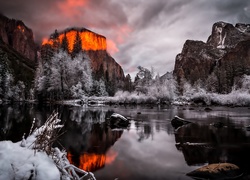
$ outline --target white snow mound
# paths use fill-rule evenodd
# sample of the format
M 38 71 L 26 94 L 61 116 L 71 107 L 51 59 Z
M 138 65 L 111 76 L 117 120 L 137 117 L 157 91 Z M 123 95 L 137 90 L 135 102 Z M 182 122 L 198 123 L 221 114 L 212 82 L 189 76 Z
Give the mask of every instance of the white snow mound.
M 19 179 L 26 180 L 30 179 L 35 180 L 42 180 L 46 179 L 53 180 L 60 180 L 60 174 L 58 169 L 54 163 L 52 159 L 51 159 L 43 152 L 38 152 L 28 148 L 20 146 L 20 143 L 14 143 L 10 141 L 1 141 L 0 144 L 0 179 Z

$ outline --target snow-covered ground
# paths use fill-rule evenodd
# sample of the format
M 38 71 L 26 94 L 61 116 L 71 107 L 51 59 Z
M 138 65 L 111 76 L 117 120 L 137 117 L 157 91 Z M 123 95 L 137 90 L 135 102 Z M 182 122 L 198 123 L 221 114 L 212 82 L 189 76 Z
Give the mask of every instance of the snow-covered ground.
M 20 146 L 21 142 L 15 143 L 10 142 L 12 141 L 2 141 L 0 144 L 0 179 L 6 180 L 17 179 L 22 179 L 26 180 L 30 179 L 43 180 L 47 179 L 54 180 L 60 180 L 60 173 L 57 167 L 52 159 L 44 152 L 35 152 L 35 150 Z
M 43 126 L 30 132 L 28 137 L 26 138 L 23 137 L 22 141 L 15 143 L 8 141 L 0 141 L 0 179 L 7 180 L 13 180 L 11 179 L 20 180 L 69 180 L 73 179 L 76 180 L 85 179 L 96 180 L 93 174 L 80 169 L 70 164 L 66 157 L 66 153 L 61 151 L 57 148 L 52 148 L 53 140 L 57 135 L 57 129 L 62 127 L 58 118 L 58 113 L 53 113 L 48 119 Z M 33 127 L 32 125 L 31 131 Z

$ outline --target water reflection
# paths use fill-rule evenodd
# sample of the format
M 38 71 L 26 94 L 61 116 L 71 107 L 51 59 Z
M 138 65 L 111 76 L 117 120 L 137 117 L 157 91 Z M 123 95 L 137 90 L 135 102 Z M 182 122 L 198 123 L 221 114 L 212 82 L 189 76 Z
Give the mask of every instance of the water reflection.
M 69 120 L 65 121 L 65 125 L 64 128 L 66 132 L 64 136 L 61 137 L 61 143 L 67 151 L 68 155 L 67 156 L 70 162 L 78 167 L 88 171 L 95 171 L 102 168 L 107 164 L 111 163 L 117 155 L 116 151 L 112 153 L 107 153 L 110 147 L 122 136 L 123 130 L 113 130 L 110 128 L 106 119 L 114 112 L 103 109 L 83 109 L 81 108 L 77 109 L 75 108 L 70 110 Z
M 107 164 L 107 165 L 112 163 L 118 155 L 117 152 L 113 151 L 110 152 L 106 154 L 88 153 L 84 153 L 79 156 L 73 155 L 68 151 L 67 156 L 67 157 L 71 164 L 73 164 L 84 170 L 88 171 L 92 171 L 92 172 L 102 168 Z
M 135 121 L 136 132 L 137 132 L 138 137 L 138 141 L 140 142 L 151 137 L 153 138 L 153 128 L 151 123 L 149 122 L 145 122 Z
M 248 109 L 240 108 L 233 109 L 218 107 L 214 110 L 209 112 L 204 111 L 199 107 L 193 110 L 181 107 L 167 107 L 163 108 L 153 107 L 103 107 L 99 108 L 95 107 L 88 108 L 82 107 L 58 106 L 38 106 L 23 104 L 25 105 L 1 106 L 0 113 L 0 140 L 6 140 L 19 141 L 25 131 L 27 135 L 34 117 L 36 120 L 36 126 L 41 126 L 52 111 L 56 109 L 61 116 L 64 127 L 63 131 L 65 132 L 59 139 L 57 146 L 64 148 L 68 154 L 67 156 L 71 163 L 79 167 L 88 171 L 93 171 L 98 180 L 103 179 L 182 179 L 191 179 L 184 174 L 206 163 L 225 162 L 231 162 L 236 164 L 250 172 L 248 165 L 250 161 L 250 137 L 247 131 L 243 127 L 249 123 L 250 117 L 250 113 Z M 111 128 L 107 119 L 115 112 L 131 118 L 131 125 L 127 128 L 123 129 Z M 182 127 L 175 131 L 170 122 L 175 115 L 179 116 L 194 123 Z M 222 122 L 227 127 L 219 128 L 209 125 L 214 122 Z
M 182 152 L 184 156 L 186 162 L 189 166 L 194 165 L 201 165 L 207 163 L 229 162 L 236 164 L 242 168 L 248 171 L 250 170 L 248 166 L 250 159 L 249 153 L 250 147 L 250 138 L 247 134 L 246 130 L 241 126 L 234 124 L 230 119 L 226 118 L 220 118 L 224 125 L 223 127 L 219 128 L 212 125 L 208 123 L 198 124 L 200 123 L 194 123 L 183 126 L 176 131 L 175 136 L 176 144 L 176 148 Z
M 31 105 L 23 104 L 15 104 L 17 105 L 10 106 L 0 105 L 0 140 L 11 140 L 15 142 L 21 140 L 21 138 L 25 132 L 28 132 L 28 130 L 31 126 L 31 122 L 33 121 L 34 116 L 32 116 L 32 107 Z

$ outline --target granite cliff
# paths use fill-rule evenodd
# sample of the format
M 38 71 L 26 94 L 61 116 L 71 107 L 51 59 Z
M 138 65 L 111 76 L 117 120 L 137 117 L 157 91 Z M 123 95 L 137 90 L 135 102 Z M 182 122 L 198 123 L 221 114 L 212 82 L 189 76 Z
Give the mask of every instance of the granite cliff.
M 10 19 L 0 14 L 0 100 L 12 100 L 17 101 L 30 98 L 30 91 L 33 86 L 34 77 L 35 73 L 36 59 L 36 47 L 35 43 L 33 39 L 33 33 L 23 22 L 18 20 Z
M 227 93 L 231 90 L 233 85 L 245 74 L 250 75 L 250 25 L 246 24 L 239 24 L 239 23 L 234 26 L 231 24 L 223 22 L 218 22 L 213 25 L 211 34 L 206 42 L 199 41 L 187 40 L 184 45 L 181 53 L 176 56 L 174 71 L 173 73 L 177 78 L 177 80 L 180 85 L 183 81 L 189 81 L 193 86 L 196 82 L 208 89 L 206 90 L 222 93 Z
M 25 25 L 22 21 L 13 19 L 10 19 L 0 14 L 0 37 L 4 43 L 5 43 L 10 46 L 25 57 L 33 61 L 35 61 L 37 56 L 37 45 L 35 44 L 32 30 Z
M 123 85 L 125 78 L 123 70 L 119 64 L 108 54 L 107 49 L 106 38 L 103 36 L 95 33 L 87 29 L 83 28 L 72 28 L 59 32 L 55 31 L 50 37 L 49 39 L 44 41 L 42 47 L 41 53 L 42 57 L 50 50 L 55 51 L 61 48 L 65 50 L 70 54 L 73 55 L 81 51 L 86 52 L 91 60 L 91 66 L 94 73 L 95 78 L 99 80 L 102 76 L 108 82 L 112 82 L 118 86 Z

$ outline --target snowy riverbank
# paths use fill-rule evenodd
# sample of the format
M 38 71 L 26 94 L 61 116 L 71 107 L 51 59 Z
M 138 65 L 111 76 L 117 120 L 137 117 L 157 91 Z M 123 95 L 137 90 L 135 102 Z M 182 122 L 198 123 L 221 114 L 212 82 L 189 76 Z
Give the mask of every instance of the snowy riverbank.
M 48 119 L 43 126 L 30 132 L 27 138 L 23 137 L 22 141 L 15 143 L 8 141 L 0 141 L 0 179 L 11 179 L 34 180 L 42 180 L 46 179 L 51 180 L 60 180 L 83 179 L 96 180 L 93 174 L 82 170 L 70 164 L 67 158 L 65 152 L 61 151 L 57 148 L 52 148 L 52 144 L 56 139 L 58 135 L 59 130 L 63 125 L 59 125 L 60 121 L 57 113 L 53 113 Z

